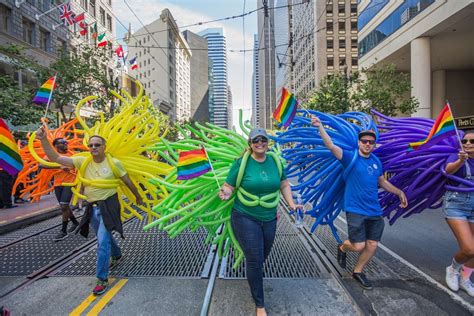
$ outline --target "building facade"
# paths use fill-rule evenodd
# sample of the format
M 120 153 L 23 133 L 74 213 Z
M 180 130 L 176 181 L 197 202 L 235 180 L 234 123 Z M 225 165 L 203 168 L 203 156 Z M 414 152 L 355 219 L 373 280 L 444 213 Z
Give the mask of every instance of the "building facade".
M 188 44 L 180 32 L 171 12 L 165 8 L 161 13 L 160 18 L 147 25 L 131 35 L 128 41 L 128 60 L 135 58 L 138 66 L 136 70 L 129 70 L 129 74 L 139 80 L 145 88 L 147 94 L 159 110 L 169 116 L 172 122 L 187 120 L 191 117 L 190 61 L 192 54 Z
M 257 3 L 257 7 L 264 7 L 264 10 L 259 10 L 257 15 L 258 37 L 258 46 L 257 50 L 258 58 L 259 87 L 258 91 L 259 99 L 260 127 L 271 129 L 273 125 L 272 114 L 276 106 L 275 64 L 275 60 L 274 13 L 272 1 L 264 0 L 259 0 Z
M 231 87 L 232 86 L 228 85 L 228 121 L 227 125 L 229 129 L 231 129 L 233 125 L 233 99 Z
M 29 0 L 25 1 L 19 0 L 0 0 L 0 45 L 6 46 L 13 44 L 24 48 L 25 55 L 32 57 L 40 64 L 46 67 L 56 60 L 64 52 L 78 54 L 84 45 L 96 45 L 90 34 L 90 26 L 97 22 L 98 34 L 105 33 L 105 38 L 110 44 L 115 37 L 115 26 L 112 19 L 113 13 L 112 1 L 78 0 L 71 1 L 71 8 L 76 16 L 84 13 L 84 22 L 87 26 L 87 33 L 83 36 L 79 34 L 79 27 L 77 23 L 66 27 L 61 23 L 58 5 L 63 1 Z M 7 55 L 0 53 L 0 73 L 12 75 L 19 85 L 28 84 L 34 85 L 38 84 L 32 73 L 14 69 Z M 111 82 L 119 81 L 119 73 L 115 67 L 111 43 L 107 48 L 111 58 L 109 63 L 103 66 Z M 64 111 L 73 111 L 73 105 L 64 107 Z
M 191 85 L 191 120 L 201 122 L 209 122 L 209 59 L 207 49 L 207 40 L 200 36 L 186 29 L 182 34 L 192 50 L 192 54 L 190 62 L 190 76 L 192 79 L 190 83 Z
M 253 127 L 261 126 L 260 108 L 259 103 L 259 78 L 258 55 L 258 45 L 259 47 L 258 38 L 258 34 L 254 34 L 254 45 L 253 62 L 252 85 L 252 106 L 251 123 Z
M 398 71 L 410 73 L 412 88 L 411 95 L 420 102 L 419 110 L 413 115 L 424 117 L 436 117 L 448 99 L 455 117 L 469 116 L 474 114 L 474 43 L 474 0 L 458 0 L 454 1 L 438 0 L 414 0 L 400 1 L 374 0 L 370 1 L 365 0 L 359 2 L 359 61 L 361 67 L 368 68 L 392 64 L 396 65 Z
M 228 87 L 227 56 L 226 39 L 224 31 L 222 28 L 210 28 L 197 33 L 208 41 L 208 53 L 209 57 L 212 62 L 213 84 L 213 102 L 212 107 L 209 108 L 210 114 L 210 121 L 211 123 L 221 127 L 228 128 L 229 121 L 228 117 L 232 115 L 232 108 L 229 112 L 228 101 Z
M 291 34 L 292 52 L 293 60 L 292 77 L 294 89 L 297 98 L 303 100 L 309 97 L 318 87 L 322 79 L 337 72 L 344 72 L 348 74 L 358 69 L 358 63 L 357 46 L 358 42 L 357 15 L 357 0 L 330 0 L 326 1 L 310 0 L 291 6 Z

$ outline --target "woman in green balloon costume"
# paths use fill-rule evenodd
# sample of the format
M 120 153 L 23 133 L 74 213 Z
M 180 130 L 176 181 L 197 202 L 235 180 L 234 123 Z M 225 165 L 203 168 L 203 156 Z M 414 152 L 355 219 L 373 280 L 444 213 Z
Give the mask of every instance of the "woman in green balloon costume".
M 280 200 L 280 191 L 292 211 L 301 206 L 295 204 L 292 197 L 291 188 L 286 176 L 281 160 L 272 152 L 268 152 L 268 136 L 263 128 L 255 128 L 250 131 L 248 143 L 249 147 L 243 156 L 234 162 L 218 196 L 223 200 L 229 200 L 236 191 L 236 197 L 231 215 L 231 224 L 236 238 L 245 254 L 246 262 L 246 273 L 252 296 L 255 302 L 257 310 L 257 315 L 266 315 L 263 288 L 263 265 L 270 252 L 275 238 L 277 221 L 277 207 Z

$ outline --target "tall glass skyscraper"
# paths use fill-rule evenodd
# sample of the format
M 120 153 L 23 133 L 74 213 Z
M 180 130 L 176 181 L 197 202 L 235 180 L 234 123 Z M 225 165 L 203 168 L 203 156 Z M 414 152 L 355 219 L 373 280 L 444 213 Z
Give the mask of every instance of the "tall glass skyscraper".
M 206 38 L 208 42 L 208 56 L 212 62 L 213 84 L 213 105 L 210 104 L 209 112 L 210 112 L 211 123 L 224 128 L 231 128 L 228 125 L 228 116 L 232 114 L 232 109 L 228 109 L 228 94 L 227 71 L 226 42 L 224 31 L 222 28 L 210 28 L 198 33 L 202 37 Z

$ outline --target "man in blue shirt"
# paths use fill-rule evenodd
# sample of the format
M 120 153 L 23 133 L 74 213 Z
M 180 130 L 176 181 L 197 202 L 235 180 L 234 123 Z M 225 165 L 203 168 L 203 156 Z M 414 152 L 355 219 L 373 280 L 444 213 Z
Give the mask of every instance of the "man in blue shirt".
M 338 262 L 344 269 L 346 265 L 346 251 L 355 251 L 360 253 L 357 263 L 353 271 L 353 278 L 365 289 L 373 289 L 372 285 L 363 272 L 364 268 L 370 260 L 374 256 L 384 228 L 384 221 L 378 198 L 378 186 L 389 192 L 397 195 L 400 199 L 400 206 L 405 208 L 408 204 L 404 192 L 394 186 L 384 178 L 381 161 L 371 152 L 375 149 L 376 136 L 374 132 L 369 130 L 361 131 L 358 135 L 358 147 L 357 151 L 349 150 L 344 150 L 334 144 L 317 116 L 312 116 L 311 121 L 312 125 L 318 128 L 321 137 L 325 145 L 341 163 L 347 175 L 345 179 L 344 206 L 348 228 L 348 239 L 338 246 L 337 253 Z

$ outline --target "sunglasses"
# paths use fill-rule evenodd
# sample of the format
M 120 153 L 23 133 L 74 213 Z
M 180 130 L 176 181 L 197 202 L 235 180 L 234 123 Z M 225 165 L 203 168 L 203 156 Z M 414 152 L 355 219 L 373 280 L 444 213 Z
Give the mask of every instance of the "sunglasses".
M 102 146 L 102 144 L 94 143 L 88 144 L 88 147 L 91 148 L 98 148 Z
M 463 144 L 467 144 L 469 142 L 470 144 L 474 144 L 474 139 L 462 139 L 461 142 Z
M 250 141 L 254 144 L 256 144 L 260 142 L 265 143 L 269 142 L 267 141 L 269 140 L 265 137 L 257 137 L 255 138 L 254 138 Z
M 59 141 L 55 143 L 58 144 L 64 144 L 65 145 L 69 143 L 66 141 Z
M 362 139 L 359 141 L 363 144 L 368 144 L 373 145 L 375 144 L 375 140 L 372 140 Z

